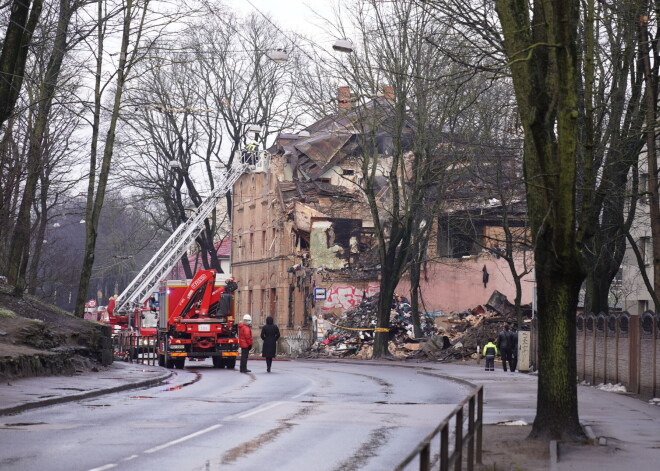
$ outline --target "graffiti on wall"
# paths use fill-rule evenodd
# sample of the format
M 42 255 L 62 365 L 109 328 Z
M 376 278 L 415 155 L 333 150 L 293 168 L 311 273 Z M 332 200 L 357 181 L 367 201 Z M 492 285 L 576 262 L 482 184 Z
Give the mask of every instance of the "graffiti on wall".
M 365 289 L 347 285 L 334 286 L 327 289 L 327 297 L 323 307 L 324 310 L 337 309 L 347 310 L 357 305 L 362 301 L 364 297 L 371 297 L 379 292 L 379 286 L 375 284 L 374 285 L 370 285 Z

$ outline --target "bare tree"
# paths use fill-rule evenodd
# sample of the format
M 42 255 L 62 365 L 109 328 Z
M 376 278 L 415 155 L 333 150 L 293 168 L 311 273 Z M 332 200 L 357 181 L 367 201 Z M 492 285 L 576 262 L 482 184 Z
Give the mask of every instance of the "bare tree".
M 82 317 L 94 260 L 94 252 L 98 231 L 99 221 L 108 184 L 115 147 L 117 127 L 122 109 L 124 89 L 131 76 L 134 67 L 149 50 L 149 45 L 166 33 L 175 33 L 169 27 L 187 11 L 187 4 L 172 5 L 172 10 L 164 9 L 163 11 L 152 9 L 150 0 L 127 0 L 114 8 L 111 2 L 101 1 L 97 2 L 97 29 L 94 53 L 96 61 L 94 95 L 94 101 L 92 111 L 92 130 L 86 212 L 86 236 L 85 253 L 76 304 L 75 314 Z M 117 62 L 111 74 L 112 81 L 104 81 L 104 62 L 106 58 L 105 40 L 116 16 L 120 21 L 120 43 Z M 106 88 L 113 83 L 108 114 L 103 114 L 102 105 Z M 100 160 L 99 151 L 102 117 L 108 120 Z
M 7 272 L 9 282 L 13 285 L 15 294 L 21 296 L 25 288 L 29 256 L 31 221 L 31 210 L 34 202 L 43 161 L 43 148 L 54 99 L 56 94 L 60 72 L 65 56 L 71 45 L 68 31 L 72 17 L 77 9 L 81 7 L 82 2 L 74 0 L 60 0 L 54 38 L 42 85 L 40 89 L 36 103 L 37 110 L 29 139 L 26 168 L 26 180 L 11 242 Z
M 140 65 L 140 77 L 127 92 L 132 111 L 126 114 L 126 124 L 131 129 L 121 137 L 133 145 L 125 148 L 123 180 L 134 187 L 142 189 L 142 196 L 152 200 L 159 199 L 167 212 L 167 219 L 172 230 L 187 219 L 187 208 L 200 206 L 203 193 L 215 188 L 218 172 L 231 167 L 235 151 L 242 147 L 248 138 L 247 124 L 259 124 L 262 145 L 266 145 L 269 135 L 294 124 L 289 100 L 295 67 L 272 63 L 268 57 L 273 45 L 287 40 L 268 20 L 256 15 L 241 18 L 225 9 L 221 15 L 211 8 L 212 15 L 181 33 L 176 43 L 159 42 L 159 56 Z M 221 270 L 213 242 L 226 221 L 214 212 L 197 240 L 202 254 L 202 265 Z M 184 269 L 189 270 L 184 256 Z
M 465 104 L 463 92 L 468 90 L 469 78 L 443 55 L 435 54 L 433 44 L 425 39 L 433 36 L 438 42 L 447 40 L 443 26 L 414 2 L 392 2 L 362 1 L 350 8 L 352 27 L 361 33 L 358 52 L 339 64 L 337 73 L 355 89 L 356 118 L 352 123 L 360 137 L 359 157 L 362 163 L 363 189 L 370 206 L 378 241 L 380 265 L 380 293 L 374 357 L 387 355 L 389 320 L 392 296 L 402 274 L 411 262 L 413 285 L 418 277 L 424 247 L 443 197 L 445 185 L 442 177 L 451 157 L 445 152 L 449 125 L 460 128 L 460 123 L 449 118 L 460 114 Z M 391 137 L 391 146 L 383 153 L 383 135 Z M 382 190 L 378 183 L 383 176 L 387 181 L 387 190 Z M 348 25 L 339 23 L 338 32 L 348 29 Z M 383 85 L 391 86 L 383 95 Z

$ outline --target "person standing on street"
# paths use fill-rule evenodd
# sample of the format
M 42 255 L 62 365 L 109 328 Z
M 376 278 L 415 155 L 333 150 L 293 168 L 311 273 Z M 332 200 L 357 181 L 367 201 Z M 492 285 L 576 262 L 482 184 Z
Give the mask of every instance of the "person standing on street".
M 266 324 L 262 328 L 260 336 L 263 341 L 262 351 L 262 355 L 266 360 L 267 372 L 271 372 L 272 359 L 276 356 L 277 341 L 280 337 L 280 332 L 278 327 L 274 323 L 273 318 L 269 316 L 266 320 Z
M 253 343 L 252 331 L 251 326 L 252 320 L 250 314 L 245 314 L 243 317 L 243 322 L 238 324 L 238 331 L 239 345 L 241 348 L 240 371 L 242 373 L 248 373 L 252 371 L 247 369 L 247 364 L 249 352 L 252 347 Z
M 485 358 L 485 371 L 494 371 L 494 361 L 495 357 L 498 353 L 497 346 L 493 343 L 494 339 L 488 339 L 488 343 L 484 346 L 483 351 L 483 355 Z
M 513 340 L 511 336 L 509 325 L 505 323 L 504 330 L 499 333 L 497 341 L 497 346 L 500 352 L 502 360 L 503 368 L 506 373 L 507 370 L 507 361 L 512 372 L 513 371 L 512 346 Z
M 511 371 L 513 372 L 516 370 L 518 361 L 518 332 L 516 326 L 513 326 L 510 334 L 512 342 L 512 358 Z

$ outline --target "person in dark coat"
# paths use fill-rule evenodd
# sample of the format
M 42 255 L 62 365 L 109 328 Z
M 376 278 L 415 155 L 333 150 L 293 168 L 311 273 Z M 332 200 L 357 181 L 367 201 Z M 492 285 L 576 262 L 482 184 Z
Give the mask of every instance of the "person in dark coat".
M 277 341 L 280 337 L 280 332 L 278 327 L 274 323 L 273 318 L 269 316 L 266 320 L 266 325 L 263 326 L 260 337 L 263 341 L 262 351 L 262 355 L 266 360 L 267 372 L 271 372 L 272 359 L 276 356 L 276 351 Z
M 518 357 L 518 334 L 517 327 L 513 326 L 511 330 L 512 350 L 512 356 L 511 371 L 515 371 L 517 367 Z
M 504 371 L 507 372 L 507 362 L 509 366 L 511 371 L 515 371 L 513 363 L 513 340 L 511 335 L 510 328 L 508 324 L 504 325 L 504 330 L 499 333 L 497 341 L 497 346 L 500 352 L 501 357 Z

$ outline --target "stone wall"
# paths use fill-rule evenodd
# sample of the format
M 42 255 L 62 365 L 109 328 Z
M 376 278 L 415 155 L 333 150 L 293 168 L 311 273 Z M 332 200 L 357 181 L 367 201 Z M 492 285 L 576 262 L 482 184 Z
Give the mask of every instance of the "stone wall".
M 579 315 L 577 319 L 577 366 L 579 379 L 594 385 L 603 383 L 622 384 L 630 392 L 646 397 L 657 397 L 660 393 L 660 354 L 659 350 L 660 332 L 660 316 L 649 312 L 645 313 L 641 316 L 632 316 L 625 312 L 620 314 Z

